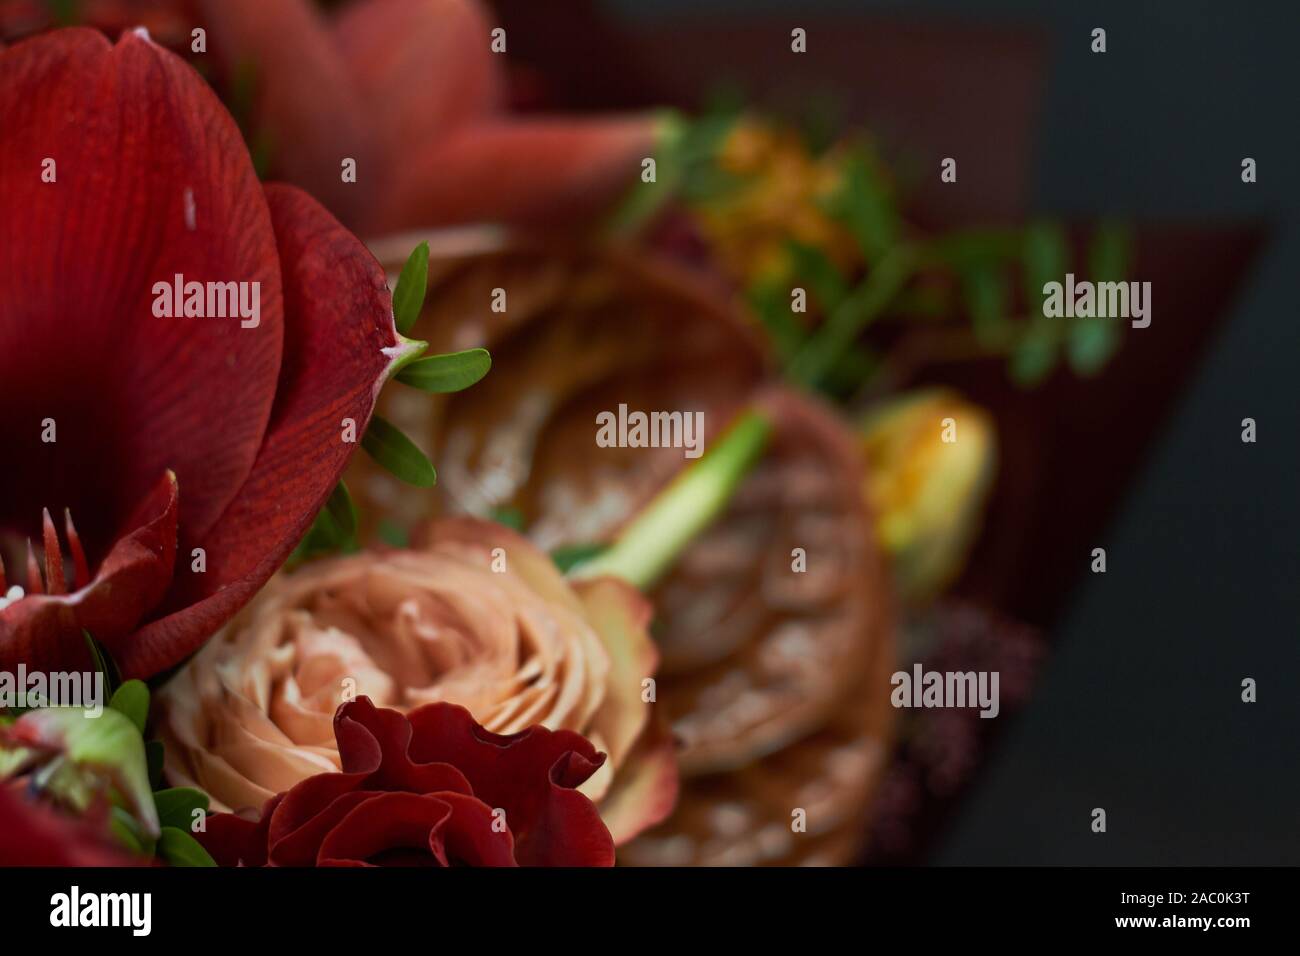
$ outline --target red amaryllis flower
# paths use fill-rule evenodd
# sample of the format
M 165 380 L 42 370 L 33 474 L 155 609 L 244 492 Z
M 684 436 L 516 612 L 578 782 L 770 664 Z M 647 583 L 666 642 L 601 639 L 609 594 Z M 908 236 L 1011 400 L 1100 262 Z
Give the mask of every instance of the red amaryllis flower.
M 541 222 L 573 221 L 603 209 L 633 181 L 643 158 L 652 154 L 657 124 L 652 115 L 585 119 L 561 117 L 523 118 L 506 115 L 505 55 L 492 52 L 494 24 L 475 0 L 358 0 L 328 24 L 308 0 L 194 0 L 227 72 L 251 65 L 258 94 L 258 128 L 264 133 L 276 174 L 309 189 L 347 223 L 363 233 L 470 221 Z M 357 161 L 356 183 L 343 183 L 340 166 L 348 157 Z
M 197 837 L 221 865 L 337 866 L 341 865 L 610 866 L 614 861 L 614 843 L 594 804 L 576 790 L 605 760 L 584 737 L 569 731 L 549 731 L 539 726 L 506 737 L 483 730 L 464 707 L 443 703 L 428 704 L 407 714 L 374 707 L 367 697 L 341 705 L 333 721 L 343 772 L 314 775 L 268 801 L 257 823 L 236 814 L 213 814 Z
M 0 416 L 0 553 L 9 550 L 9 580 L 0 575 L 0 664 L 71 670 L 87 661 L 83 628 L 106 645 L 127 676 L 148 676 L 182 660 L 253 595 L 283 561 L 325 501 L 355 445 L 342 441 L 349 417 L 361 435 L 382 382 L 402 353 L 382 269 L 356 240 L 310 197 L 291 187 L 260 185 L 233 120 L 191 67 L 133 31 L 113 47 L 99 32 L 77 29 L 41 35 L 0 52 Z M 158 303 L 180 282 L 206 290 L 170 317 Z M 50 512 L 63 514 L 69 562 Z M 30 542 L 44 538 L 43 574 Z M 247 308 L 232 317 L 232 289 Z

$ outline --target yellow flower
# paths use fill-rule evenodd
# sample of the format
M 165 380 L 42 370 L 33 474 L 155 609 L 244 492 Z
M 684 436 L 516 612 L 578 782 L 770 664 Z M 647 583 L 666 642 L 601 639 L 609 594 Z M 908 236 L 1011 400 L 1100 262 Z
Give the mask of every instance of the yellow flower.
M 936 388 L 895 398 L 868 414 L 861 425 L 868 464 L 867 495 L 878 516 L 878 534 L 882 546 L 892 558 L 900 591 L 910 601 L 921 601 L 934 596 L 958 575 L 974 538 L 996 468 L 996 433 L 989 414 L 951 391 Z

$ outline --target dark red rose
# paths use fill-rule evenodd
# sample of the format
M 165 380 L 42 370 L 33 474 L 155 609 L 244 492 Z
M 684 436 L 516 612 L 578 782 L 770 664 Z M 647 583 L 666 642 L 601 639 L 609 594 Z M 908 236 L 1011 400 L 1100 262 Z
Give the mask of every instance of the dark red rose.
M 605 760 L 584 737 L 569 731 L 550 731 L 539 726 L 506 737 L 483 730 L 464 707 L 443 703 L 428 704 L 407 714 L 375 707 L 366 696 L 340 706 L 333 720 L 343 771 L 312 776 L 266 802 L 258 822 L 236 814 L 209 815 L 206 832 L 195 834 L 220 865 L 278 866 L 451 865 L 490 866 L 612 866 L 615 845 L 594 804 L 577 789 Z
M 312 199 L 293 187 L 259 184 L 237 126 L 195 70 L 133 30 L 113 46 L 97 31 L 75 29 L 43 34 L 0 52 L 0 376 L 0 560 L 8 549 L 10 579 L 0 573 L 0 668 L 75 669 L 87 662 L 83 628 L 107 646 L 126 676 L 150 676 L 182 660 L 253 595 L 284 560 L 322 506 L 356 445 L 343 441 L 345 418 L 362 435 L 381 385 L 402 352 L 383 271 L 361 244 Z M 156 285 L 180 274 L 187 283 L 247 283 L 248 303 L 258 289 L 258 318 L 160 317 Z M 50 512 L 62 513 L 69 562 Z M 29 542 L 34 536 L 44 544 L 43 573 Z

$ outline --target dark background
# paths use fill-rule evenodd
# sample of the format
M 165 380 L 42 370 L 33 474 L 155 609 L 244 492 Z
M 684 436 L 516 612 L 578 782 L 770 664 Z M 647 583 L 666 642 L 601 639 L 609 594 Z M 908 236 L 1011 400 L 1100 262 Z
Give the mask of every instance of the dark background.
M 951 25 L 1037 27 L 1045 39 L 1045 77 L 1033 142 L 1029 209 L 1080 219 L 1113 213 L 1140 220 L 1268 224 L 1268 234 L 1154 441 L 1148 444 L 1116 514 L 1097 534 L 1108 555 L 1108 574 L 1089 575 L 1083 554 L 1064 609 L 1050 625 L 1052 653 L 1030 706 L 1011 726 L 932 860 L 945 864 L 1300 864 L 1300 696 L 1297 679 L 1300 631 L 1300 404 L 1294 398 L 1300 347 L 1297 271 L 1300 255 L 1297 121 L 1299 6 L 1280 2 L 983 2 L 822 0 L 607 0 L 606 9 L 631 23 L 721 14 L 804 17 L 855 14 Z M 1089 34 L 1096 25 L 1108 29 L 1108 53 L 1092 55 Z M 1243 156 L 1257 159 L 1259 181 L 1249 187 L 1239 181 Z M 1240 443 L 1240 420 L 1248 415 L 1258 422 L 1258 443 Z M 1091 808 L 1107 809 L 1108 833 L 1091 833 Z M 1258 681 L 1258 704 L 1240 701 L 1243 677 Z M 1154 323 L 1179 321 L 1160 310 L 1161 289 L 1154 288 Z M 928 64 L 916 63 L 920 83 Z

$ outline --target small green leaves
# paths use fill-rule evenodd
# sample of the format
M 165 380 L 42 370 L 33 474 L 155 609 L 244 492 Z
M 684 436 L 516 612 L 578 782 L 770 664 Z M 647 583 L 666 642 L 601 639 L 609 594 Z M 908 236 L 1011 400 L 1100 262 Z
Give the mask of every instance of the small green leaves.
M 848 293 L 847 284 L 834 264 L 821 249 L 791 239 L 787 244 L 787 249 L 792 261 L 796 279 L 808 283 L 824 314 L 836 309 Z
M 431 356 L 417 360 L 398 373 L 397 380 L 402 383 L 431 393 L 448 393 L 460 391 L 473 385 L 482 379 L 491 368 L 491 356 L 485 349 L 477 348 L 464 351 Z
M 898 229 L 897 215 L 887 191 L 866 155 L 856 154 L 846 162 L 844 183 L 833 204 L 833 213 L 842 220 L 853 235 L 865 259 L 872 263 L 890 250 L 897 243 Z
M 133 679 L 125 682 L 114 692 L 109 702 L 109 707 L 130 719 L 140 733 L 144 733 L 149 711 L 150 695 L 148 687 L 140 680 Z
M 1039 319 L 1031 322 L 1027 332 L 1021 336 L 1010 355 L 1009 368 L 1010 376 L 1016 384 L 1026 387 L 1038 384 L 1049 375 L 1058 357 L 1059 345 L 1056 330 Z
M 1122 325 L 1118 322 L 1106 319 L 1080 319 L 1071 324 L 1066 342 L 1067 358 L 1072 369 L 1079 374 L 1085 376 L 1094 374 L 1102 368 L 1118 347 Z
M 362 446 L 375 461 L 396 476 L 418 487 L 432 487 L 436 482 L 436 470 L 416 445 L 396 427 L 382 417 L 374 415 L 362 440 Z
M 207 811 L 210 805 L 210 799 L 207 794 L 193 788 L 179 787 L 156 791 L 153 796 L 160 824 L 164 827 L 172 827 L 183 830 L 189 830 L 195 817 L 195 810 Z
M 211 856 L 191 835 L 188 831 L 165 825 L 162 829 L 157 846 L 157 854 L 169 865 L 179 867 L 215 867 L 216 863 Z
M 1008 321 L 1008 299 L 1005 275 L 995 267 L 987 265 L 977 265 L 968 269 L 964 277 L 962 289 L 964 302 L 972 320 L 976 340 L 983 345 L 988 346 L 1000 341 Z
M 358 547 L 356 537 L 358 522 L 357 511 L 345 483 L 340 481 L 333 491 L 325 506 L 317 515 L 311 527 L 290 557 L 290 565 L 322 555 L 353 551 Z
M 422 310 L 427 290 L 429 256 L 430 254 L 428 242 L 421 242 L 408 258 L 401 271 L 393 296 L 393 307 L 396 326 L 398 332 L 405 335 L 415 323 Z
M 1064 233 L 1060 226 L 1049 222 L 1039 222 L 1029 227 L 1024 234 L 1023 257 L 1025 285 L 1025 300 L 1031 313 L 1040 313 L 1043 300 L 1043 287 L 1046 283 L 1064 281 L 1069 259 L 1068 248 Z
M 357 512 L 349 491 L 345 483 L 341 480 L 336 486 L 327 502 L 323 513 L 328 517 L 339 537 L 348 540 L 354 538 L 357 530 L 358 521 Z
M 1114 354 L 1120 343 L 1123 326 L 1120 322 L 1102 319 L 1087 319 L 1074 322 L 1070 328 L 1066 344 L 1067 357 L 1071 367 L 1080 375 L 1096 374 Z M 1091 280 L 1098 283 L 1124 281 L 1129 272 L 1131 252 L 1131 234 L 1127 226 L 1117 223 L 1103 223 L 1093 232 L 1088 249 L 1088 267 Z

